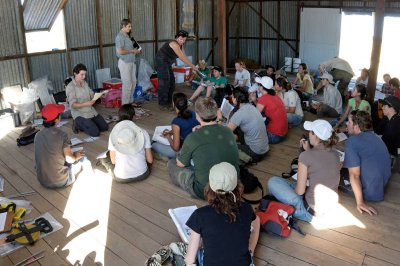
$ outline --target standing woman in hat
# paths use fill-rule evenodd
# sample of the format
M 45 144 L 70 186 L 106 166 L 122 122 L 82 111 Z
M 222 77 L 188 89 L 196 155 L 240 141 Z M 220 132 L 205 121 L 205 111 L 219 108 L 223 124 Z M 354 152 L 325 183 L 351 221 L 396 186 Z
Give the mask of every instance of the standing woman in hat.
M 291 205 L 295 208 L 294 217 L 307 222 L 311 222 L 314 216 L 318 216 L 328 213 L 333 208 L 337 206 L 338 200 L 338 188 L 340 177 L 340 163 L 339 154 L 331 148 L 337 143 L 337 138 L 329 122 L 322 120 L 316 120 L 312 122 L 308 121 L 304 122 L 304 127 L 309 133 L 309 142 L 302 138 L 299 143 L 305 151 L 300 154 L 299 158 L 297 178 L 297 182 L 291 183 L 281 177 L 274 176 L 269 179 L 268 184 L 269 192 L 281 202 Z M 309 145 L 313 146 L 312 150 Z
M 135 115 L 134 107 L 128 103 L 120 107 L 119 114 L 120 122 L 116 124 L 110 134 L 108 147 L 109 151 L 109 155 L 112 163 L 114 181 L 125 183 L 146 179 L 150 174 L 150 170 L 149 165 L 153 163 L 153 158 L 151 150 L 151 144 L 149 135 L 146 130 L 139 127 L 132 121 Z
M 187 266 L 195 265 L 196 255 L 202 243 L 204 251 L 204 265 L 253 265 L 252 259 L 254 251 L 256 247 L 259 235 L 260 223 L 258 216 L 256 216 L 251 206 L 246 202 L 242 202 L 243 185 L 237 179 L 237 173 L 234 166 L 226 162 L 222 162 L 213 166 L 210 170 L 209 177 L 209 183 L 204 190 L 204 196 L 209 205 L 200 208 L 195 211 L 188 220 L 186 225 L 192 230 L 189 239 L 189 244 L 185 261 Z
M 165 42 L 163 46 L 159 49 L 155 57 L 155 68 L 157 72 L 158 78 L 158 86 L 159 84 L 158 95 L 159 105 L 161 110 L 172 110 L 171 103 L 172 99 L 172 95 L 175 87 L 175 78 L 171 66 L 177 58 L 181 59 L 183 62 L 193 69 L 197 69 L 195 65 L 192 64 L 184 53 L 183 46 L 186 41 L 188 36 L 188 32 L 181 30 L 175 35 L 175 39 Z
M 136 74 L 135 55 L 140 53 L 141 51 L 133 47 L 133 42 L 131 39 L 130 34 L 132 29 L 132 25 L 130 19 L 122 19 L 121 21 L 120 30 L 116 37 L 115 41 L 116 47 L 116 54 L 119 59 L 118 62 L 118 67 L 120 72 L 122 83 L 122 94 L 121 101 L 122 105 L 132 102 L 132 98 L 133 92 L 136 86 Z

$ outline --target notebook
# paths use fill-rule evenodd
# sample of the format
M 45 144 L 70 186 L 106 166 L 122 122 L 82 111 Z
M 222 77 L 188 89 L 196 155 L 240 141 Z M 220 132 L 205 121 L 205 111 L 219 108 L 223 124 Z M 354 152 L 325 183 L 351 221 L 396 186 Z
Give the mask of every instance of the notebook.
M 180 207 L 172 209 L 169 209 L 168 211 L 174 223 L 183 242 L 188 243 L 190 232 L 190 228 L 186 226 L 186 223 L 189 218 L 192 214 L 197 208 L 198 207 L 194 205 L 192 206 Z

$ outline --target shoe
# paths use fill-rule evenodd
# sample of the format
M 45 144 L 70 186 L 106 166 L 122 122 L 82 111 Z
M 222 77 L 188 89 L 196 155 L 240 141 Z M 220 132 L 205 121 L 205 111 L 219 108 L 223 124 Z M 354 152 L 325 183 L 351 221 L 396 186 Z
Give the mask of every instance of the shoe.
M 160 110 L 163 111 L 174 111 L 175 109 L 170 105 L 159 105 Z
M 73 121 L 72 126 L 72 130 L 74 134 L 78 134 L 79 133 L 79 129 L 75 122 L 74 118 Z
M 171 258 L 172 254 L 172 253 L 171 249 L 167 246 L 163 246 L 165 247 L 162 247 L 153 254 L 145 263 L 146 266 L 159 266 L 163 265 L 164 262 Z
M 348 180 L 341 178 L 339 184 L 338 189 L 347 194 L 351 196 L 354 196 L 354 193 L 351 186 L 350 182 Z

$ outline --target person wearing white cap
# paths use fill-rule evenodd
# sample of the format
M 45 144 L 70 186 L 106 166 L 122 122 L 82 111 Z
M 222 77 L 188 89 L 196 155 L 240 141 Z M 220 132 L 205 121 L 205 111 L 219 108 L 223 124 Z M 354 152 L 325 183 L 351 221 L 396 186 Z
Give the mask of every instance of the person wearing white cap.
M 283 102 L 280 97 L 276 95 L 275 91 L 273 88 L 273 82 L 271 78 L 265 76 L 261 78 L 257 77 L 255 80 L 259 85 L 259 91 L 263 94 L 258 100 L 256 107 L 266 118 L 266 127 L 268 138 L 270 144 L 275 144 L 281 142 L 285 137 L 288 131 L 288 122 L 286 114 L 286 110 Z
M 314 216 L 319 216 L 329 212 L 333 208 L 337 206 L 338 200 L 338 194 L 337 194 L 340 177 L 340 163 L 339 154 L 331 148 L 337 143 L 337 138 L 329 122 L 322 120 L 316 120 L 312 122 L 308 121 L 304 122 L 304 128 L 309 131 L 309 142 L 303 139 L 299 142 L 305 151 L 300 154 L 299 158 L 297 178 L 297 182 L 291 184 L 286 180 L 280 177 L 275 176 L 269 179 L 268 184 L 269 192 L 280 201 L 286 204 L 289 204 L 295 207 L 294 217 L 307 222 L 311 222 Z M 309 145 L 313 146 L 312 150 Z
M 333 77 L 328 73 L 324 73 L 321 77 L 321 82 L 324 87 L 323 96 L 322 102 L 315 102 L 313 101 L 311 105 L 314 110 L 315 108 L 316 113 L 319 118 L 325 117 L 329 117 L 336 118 L 342 113 L 342 97 L 340 93 L 334 86 Z
M 349 63 L 343 59 L 336 57 L 329 60 L 323 62 L 319 64 L 318 68 L 320 72 L 321 73 L 328 72 L 332 75 L 333 79 L 334 82 L 339 81 L 338 88 L 338 89 L 344 97 L 346 93 L 347 95 L 348 86 L 353 76 L 355 75 Z
M 196 255 L 201 243 L 203 244 L 204 254 L 203 265 L 252 265 L 252 256 L 257 244 L 259 235 L 260 223 L 258 216 L 256 216 L 250 204 L 242 201 L 243 185 L 239 182 L 236 169 L 232 164 L 226 162 L 222 162 L 213 166 L 209 172 L 209 182 L 204 190 L 205 198 L 209 205 L 199 208 L 191 215 L 186 224 L 191 230 L 187 254 L 185 258 L 186 265 L 195 265 Z
M 108 147 L 110 159 L 113 165 L 111 168 L 114 180 L 118 182 L 125 183 L 142 180 L 146 178 L 150 175 L 149 165 L 153 163 L 153 158 L 151 150 L 151 144 L 149 134 L 143 129 L 137 126 L 132 120 L 135 114 L 134 107 L 130 104 L 126 104 L 120 107 L 119 116 L 122 121 L 116 124 L 110 134 Z

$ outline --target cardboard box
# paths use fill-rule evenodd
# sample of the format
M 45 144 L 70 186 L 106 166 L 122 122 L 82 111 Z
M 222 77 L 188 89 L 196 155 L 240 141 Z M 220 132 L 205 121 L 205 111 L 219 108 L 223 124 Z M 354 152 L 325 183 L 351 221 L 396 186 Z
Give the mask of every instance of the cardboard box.
M 103 82 L 103 89 L 121 89 L 122 87 L 122 83 L 121 79 L 115 78 L 113 78 L 109 80 Z
M 188 82 L 190 79 L 192 71 L 191 67 L 173 67 L 172 69 L 174 73 L 175 78 L 175 82 L 178 83 Z
M 0 110 L 0 123 L 2 127 L 7 128 L 12 128 L 17 127 L 20 125 L 19 114 L 15 112 L 10 108 L 8 108 L 6 109 Z

